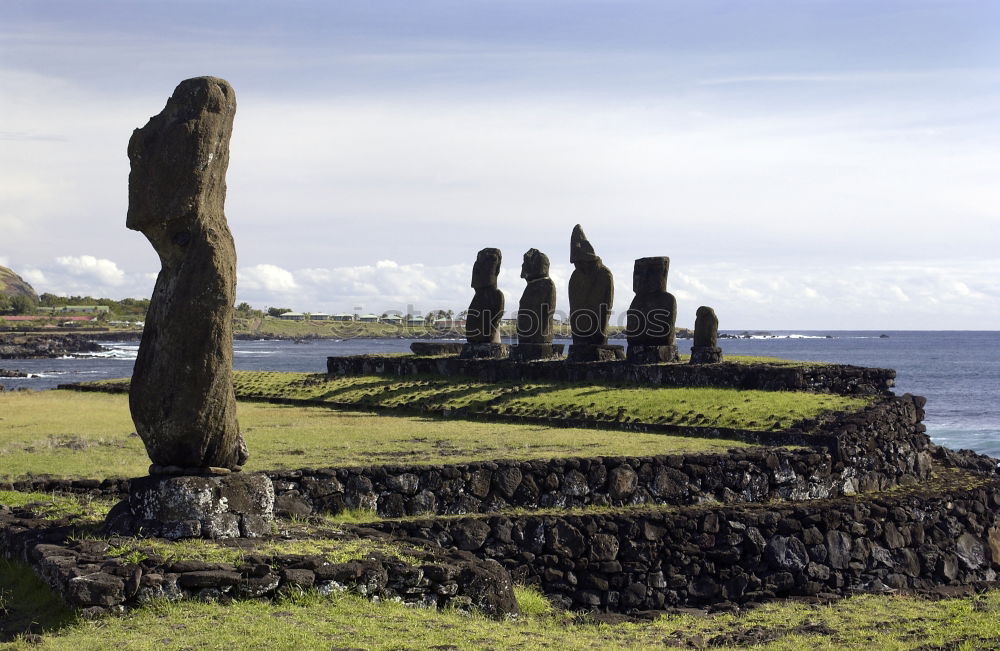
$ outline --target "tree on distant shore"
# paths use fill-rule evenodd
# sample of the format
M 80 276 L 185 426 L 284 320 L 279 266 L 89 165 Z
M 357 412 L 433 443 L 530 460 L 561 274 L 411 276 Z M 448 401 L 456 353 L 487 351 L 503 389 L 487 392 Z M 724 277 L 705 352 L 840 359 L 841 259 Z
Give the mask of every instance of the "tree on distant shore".
M 59 296 L 49 293 L 43 293 L 39 298 L 39 305 L 45 307 L 59 308 L 71 305 L 94 305 L 107 306 L 111 314 L 117 317 L 132 317 L 140 320 L 145 318 L 150 300 L 146 298 L 126 298 L 119 300 L 104 298 L 96 298 L 89 296 Z
M 273 317 L 277 317 L 281 315 L 293 311 L 289 308 L 283 308 L 267 307 L 267 314 Z
M 9 306 L 8 310 L 15 315 L 21 315 L 34 313 L 36 307 L 35 303 L 30 297 L 22 295 L 16 295 L 9 298 Z

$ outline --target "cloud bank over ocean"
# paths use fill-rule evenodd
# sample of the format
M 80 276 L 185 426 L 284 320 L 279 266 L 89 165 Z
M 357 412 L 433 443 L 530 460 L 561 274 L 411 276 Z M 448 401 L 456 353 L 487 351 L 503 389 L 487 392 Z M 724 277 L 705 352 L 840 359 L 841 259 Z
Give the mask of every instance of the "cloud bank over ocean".
M 671 286 L 691 303 L 710 303 L 736 327 L 1000 328 L 994 275 L 1000 249 L 1000 45 L 990 27 L 1000 21 L 1000 4 L 958 1 L 947 3 L 654 2 L 520 3 L 341 3 L 245 4 L 227 0 L 199 5 L 199 12 L 176 11 L 176 4 L 42 0 L 0 4 L 0 81 L 5 95 L 0 140 L 0 254 L 42 291 L 142 296 L 159 264 L 143 236 L 125 229 L 128 136 L 155 113 L 180 79 L 206 73 L 232 81 L 238 97 L 226 207 L 241 264 L 241 294 L 250 302 L 327 310 L 387 303 L 465 306 L 469 266 L 483 246 L 503 249 L 508 307 L 517 302 L 520 255 L 531 246 L 545 251 L 556 265 L 565 261 L 572 224 L 581 223 L 619 279 L 618 307 L 630 300 L 631 259 L 657 254 L 672 257 Z
M 668 289 L 677 296 L 679 306 L 678 325 L 692 327 L 698 305 L 717 305 L 723 329 L 767 329 L 777 323 L 784 329 L 965 329 L 962 322 L 991 324 L 984 315 L 1000 315 L 1000 279 L 990 266 L 958 261 L 922 264 L 818 265 L 791 275 L 782 266 L 748 267 L 727 263 L 671 270 Z M 271 306 L 318 312 L 395 312 L 421 314 L 440 309 L 462 311 L 472 298 L 469 282 L 472 264 L 436 265 L 402 264 L 388 259 L 368 265 L 287 269 L 269 263 L 238 268 L 238 299 L 260 307 Z M 69 287 L 59 294 L 125 297 L 150 295 L 156 274 L 124 271 L 114 261 L 86 256 L 56 259 L 49 265 L 24 269 L 22 275 L 40 291 L 53 291 L 52 287 Z M 512 315 L 525 284 L 519 275 L 519 256 L 500 271 L 499 287 L 505 293 L 508 313 Z M 631 300 L 631 264 L 610 262 L 616 281 L 615 322 L 621 319 Z M 572 269 L 568 264 L 552 264 L 551 275 L 557 286 L 559 311 L 568 311 L 566 288 Z

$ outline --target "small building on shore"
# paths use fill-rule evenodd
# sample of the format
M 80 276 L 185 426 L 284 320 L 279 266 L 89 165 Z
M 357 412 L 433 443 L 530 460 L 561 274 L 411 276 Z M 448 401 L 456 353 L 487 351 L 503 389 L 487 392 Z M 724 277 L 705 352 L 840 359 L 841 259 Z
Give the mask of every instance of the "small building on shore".
M 277 317 L 282 320 L 295 321 L 302 321 L 307 320 L 307 315 L 302 313 L 294 312 L 285 312 Z
M 355 315 L 347 313 L 338 313 L 330 316 L 330 321 L 351 322 L 355 321 Z
M 316 321 L 326 321 L 331 319 L 331 315 L 321 312 L 314 312 L 309 314 L 309 320 Z
M 379 316 L 374 314 L 364 314 L 366 315 L 361 315 L 358 319 L 359 322 L 368 323 L 378 323 L 380 320 Z

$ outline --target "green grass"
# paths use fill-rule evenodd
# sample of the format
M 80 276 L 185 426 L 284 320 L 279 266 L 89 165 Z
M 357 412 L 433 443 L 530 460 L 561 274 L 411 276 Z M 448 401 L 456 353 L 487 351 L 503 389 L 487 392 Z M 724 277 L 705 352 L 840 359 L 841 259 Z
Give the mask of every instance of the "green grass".
M 102 521 L 114 504 L 112 500 L 96 499 L 88 495 L 58 495 L 36 492 L 25 492 L 0 490 L 0 504 L 12 507 L 21 507 L 29 505 L 37 517 L 52 519 L 68 518 L 84 521 Z
M 0 647 L 4 649 L 126 649 L 130 650 L 224 648 L 275 649 L 327 649 L 341 647 L 373 649 L 581 649 L 642 649 L 678 646 L 691 648 L 746 647 L 759 642 L 766 649 L 913 649 L 925 644 L 958 649 L 995 648 L 1000 637 L 1000 590 L 975 597 L 934 601 L 902 596 L 858 596 L 826 606 L 787 602 L 772 603 L 739 615 L 670 615 L 651 622 L 600 624 L 555 610 L 532 588 L 518 586 L 516 593 L 525 607 L 522 616 L 512 621 L 499 621 L 449 610 L 429 611 L 389 602 L 375 604 L 347 592 L 324 598 L 311 591 L 274 601 L 244 601 L 227 604 L 196 602 L 158 602 L 121 616 L 90 621 L 78 619 L 24 566 L 0 560 L 0 605 L 17 620 L 2 619 L 10 629 L 35 619 L 34 632 L 43 634 L 29 641 L 22 637 Z
M 630 421 L 653 424 L 744 429 L 764 431 L 787 428 L 796 421 L 814 418 L 825 412 L 855 411 L 871 403 L 872 399 L 803 392 L 747 391 L 713 388 L 671 388 L 541 382 L 520 383 L 506 382 L 490 383 L 465 380 L 460 378 L 361 376 L 332 377 L 322 374 L 267 372 L 236 372 L 234 382 L 238 396 L 248 398 L 276 398 L 317 401 L 377 409 L 465 410 L 478 414 L 500 414 L 554 418 L 571 417 L 602 421 L 608 424 Z
M 243 539 L 233 545 L 205 539 L 187 539 L 170 542 L 160 539 L 129 538 L 125 539 L 115 539 L 115 543 L 109 550 L 109 556 L 124 558 L 133 564 L 154 556 L 166 563 L 188 560 L 216 563 L 241 564 L 247 554 L 270 556 L 285 555 L 318 555 L 333 563 L 340 563 L 363 558 L 374 552 L 410 563 L 418 563 L 412 555 L 413 549 L 402 544 L 373 539 L 355 539 L 326 530 L 324 538 L 287 538 Z M 321 532 L 312 527 L 306 527 L 300 532 L 315 535 Z
M 693 452 L 719 452 L 746 444 L 732 440 L 469 421 L 410 416 L 392 416 L 321 408 L 241 402 L 238 406 L 240 422 L 250 450 L 249 470 L 344 466 L 389 463 L 421 464 L 454 463 L 503 458 L 530 459 L 570 456 L 631 456 Z M 55 390 L 42 392 L 0 392 L 0 479 L 13 479 L 30 474 L 88 478 L 125 477 L 145 475 L 149 462 L 140 439 L 134 433 L 125 395 Z

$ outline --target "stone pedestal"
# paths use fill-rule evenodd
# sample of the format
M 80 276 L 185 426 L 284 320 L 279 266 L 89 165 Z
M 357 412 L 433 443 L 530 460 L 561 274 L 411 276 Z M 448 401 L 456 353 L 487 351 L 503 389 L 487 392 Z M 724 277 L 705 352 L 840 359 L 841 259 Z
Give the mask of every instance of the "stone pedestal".
M 630 344 L 627 349 L 626 359 L 630 362 L 636 364 L 650 364 L 666 362 L 674 362 L 679 361 L 679 355 L 676 345 L 664 345 L 660 346 L 656 345 Z
M 510 358 L 514 360 L 521 361 L 544 360 L 559 357 L 563 354 L 564 348 L 564 344 L 538 343 L 524 343 L 512 346 L 510 350 Z
M 410 344 L 410 349 L 414 354 L 424 356 L 447 355 L 459 355 L 462 351 L 465 344 L 454 342 L 445 343 L 439 342 L 414 342 Z
M 183 538 L 215 538 L 258 537 L 270 533 L 273 520 L 274 488 L 270 478 L 263 474 L 239 472 L 225 475 L 156 475 L 132 479 L 129 484 L 129 495 L 108 514 L 105 524 L 108 533 L 132 536 L 161 537 L 173 540 Z
M 703 364 L 718 363 L 723 361 L 723 353 L 721 348 L 712 346 L 694 346 L 691 350 L 690 364 Z
M 626 358 L 624 346 L 619 345 L 599 344 L 570 344 L 567 361 L 572 362 L 584 362 L 624 360 Z
M 459 357 L 463 359 L 497 359 L 509 357 L 509 347 L 507 344 L 493 343 L 466 343 L 462 347 Z

